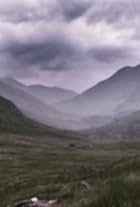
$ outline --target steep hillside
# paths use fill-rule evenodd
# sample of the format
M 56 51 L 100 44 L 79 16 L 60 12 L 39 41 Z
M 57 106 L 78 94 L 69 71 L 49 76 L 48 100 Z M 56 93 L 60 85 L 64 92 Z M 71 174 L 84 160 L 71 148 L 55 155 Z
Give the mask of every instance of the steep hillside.
M 81 136 L 78 133 L 71 131 L 60 130 L 55 128 L 44 125 L 33 120 L 27 117 L 10 101 L 2 97 L 0 97 L 0 133 L 10 133 L 25 135 L 38 135 L 43 136 L 41 135 L 48 136 L 48 134 L 51 138 L 52 136 L 63 137 L 72 138 L 72 137 L 76 139 Z
M 0 95 L 10 100 L 16 104 L 21 110 L 28 114 L 28 116 L 33 116 L 33 118 L 37 118 L 43 121 L 47 121 L 51 118 L 55 117 L 56 118 L 61 114 L 62 116 L 62 114 L 58 112 L 50 106 L 41 102 L 40 100 L 31 95 L 27 93 L 23 90 L 17 87 L 14 87 L 9 85 L 3 81 L 0 81 Z
M 20 133 L 24 134 L 29 133 L 38 133 L 42 131 L 42 132 L 44 131 L 45 133 L 45 127 L 43 127 L 43 125 L 37 123 L 24 116 L 11 101 L 7 100 L 2 97 L 0 97 L 0 132 Z
M 58 134 L 58 136 L 62 134 L 63 136 L 63 132 L 60 130 L 55 129 L 39 123 L 32 120 L 24 115 L 12 102 L 2 97 L 0 97 L 0 132 L 9 133 L 19 133 L 23 135 L 26 134 L 42 135 L 45 134 Z
M 42 102 L 37 98 L 33 96 L 24 90 L 19 88 L 19 87 L 12 86 L 8 84 L 3 81 L 0 81 L 0 96 L 1 96 L 12 101 L 24 114 L 33 119 L 37 121 L 41 122 L 50 126 L 59 127 L 64 129 L 65 128 L 69 129 L 78 128 L 83 126 L 83 123 L 80 122 L 76 120 L 72 117 L 69 117 L 69 115 L 62 113 L 57 110 L 51 106 L 43 102 Z
M 100 83 L 86 91 L 80 95 L 69 101 L 65 102 L 62 103 L 58 105 L 58 109 L 62 110 L 63 111 L 69 111 L 72 113 L 74 113 L 85 116 L 98 115 L 104 116 L 105 115 L 111 115 L 115 112 L 116 108 L 128 98 L 136 88 L 139 84 L 140 80 L 140 65 L 139 65 L 135 67 L 126 67 L 121 69 L 111 77 L 108 79 Z
M 37 97 L 33 94 L 31 94 L 28 87 L 21 83 L 12 79 L 1 79 L 0 82 L 0 95 L 10 100 L 17 105 L 19 109 L 29 117 L 33 119 L 48 125 L 51 126 L 60 128 L 65 129 L 79 129 L 87 127 L 88 124 L 84 123 L 83 121 L 79 120 L 79 117 L 74 116 L 68 113 L 64 114 L 66 113 L 61 112 L 51 105 L 42 101 Z M 48 99 L 47 97 L 44 98 Z

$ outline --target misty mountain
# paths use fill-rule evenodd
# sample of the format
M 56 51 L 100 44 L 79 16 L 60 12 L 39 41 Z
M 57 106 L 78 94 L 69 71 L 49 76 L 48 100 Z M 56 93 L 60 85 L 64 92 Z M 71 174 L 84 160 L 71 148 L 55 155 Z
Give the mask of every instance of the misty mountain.
M 77 95 L 79 95 L 77 93 L 71 90 L 64 89 L 57 87 L 48 87 L 41 85 L 33 85 L 29 86 L 29 92 L 33 95 L 37 97 L 42 101 L 46 103 L 52 104 L 60 102 L 66 100 L 68 100 L 75 97 Z
M 63 137 L 68 137 L 73 138 L 75 137 L 76 139 L 81 136 L 77 133 L 71 131 L 67 131 L 61 130 L 51 127 L 41 124 L 31 119 L 26 116 L 17 108 L 15 104 L 14 104 L 10 101 L 0 96 L 0 133 L 6 133 L 11 134 L 11 133 L 15 134 L 26 135 L 40 135 L 52 137 L 53 136 L 57 136 L 58 138 Z
M 135 67 L 125 67 L 121 69 L 116 73 L 112 76 L 106 80 L 103 81 L 79 95 L 69 101 L 63 102 L 56 107 L 61 110 L 66 112 L 67 111 L 84 116 L 99 115 L 104 116 L 109 115 L 109 116 L 114 114 L 117 107 L 121 104 L 132 94 L 139 84 L 140 82 L 140 65 L 139 65 Z
M 6 78 L 2 78 L 1 81 L 10 86 L 16 88 L 21 89 L 27 92 L 28 91 L 28 87 L 20 82 L 21 81 L 18 81 L 15 79 L 8 77 Z
M 90 118 L 90 116 L 86 118 L 84 118 L 84 121 L 89 124 L 89 125 L 91 128 L 95 128 L 103 126 L 111 122 L 112 122 L 113 118 L 112 116 L 98 116 L 94 115 L 96 116 L 91 116 Z
M 2 81 L 11 86 L 15 88 L 18 88 L 23 90 L 27 93 L 30 94 L 35 97 L 39 99 L 43 102 L 49 104 L 53 104 L 66 100 L 68 100 L 75 97 L 77 95 L 79 95 L 74 91 L 57 87 L 49 87 L 42 85 L 30 85 L 28 86 L 12 78 L 3 78 Z
M 43 127 L 43 125 L 37 123 L 31 120 L 22 114 L 16 106 L 10 101 L 2 97 L 0 97 L 0 132 L 13 133 L 20 133 L 24 134 L 29 133 L 40 133 L 44 131 L 45 131 L 45 127 Z
M 32 119 L 33 119 L 44 124 L 46 124 L 50 126 L 69 129 L 79 129 L 84 128 L 88 125 L 76 117 L 72 116 L 69 114 L 65 114 L 61 112 L 60 112 L 53 107 L 41 101 L 36 97 L 30 94 L 32 93 L 28 92 L 28 87 L 24 85 L 17 81 L 9 79 L 1 79 L 0 82 L 0 96 L 2 96 L 7 99 L 11 100 L 23 113 Z
M 42 85 L 30 85 L 28 86 L 12 78 L 4 78 L 1 80 L 10 86 L 24 90 L 26 93 L 30 94 L 35 97 L 39 99 L 41 100 L 39 101 L 49 104 L 54 104 L 63 101 L 68 100 L 75 97 L 77 95 L 79 95 L 74 91 L 57 87 L 49 87 Z
M 31 95 L 27 93 L 23 90 L 17 87 L 14 87 L 10 86 L 3 81 L 0 81 L 0 96 L 2 96 L 7 99 L 11 100 L 22 112 L 29 116 L 29 117 L 41 122 L 46 123 L 50 125 L 55 124 L 53 121 L 55 121 L 61 118 L 63 119 L 64 117 L 64 115 L 56 110 L 50 106 L 44 103 L 43 103 L 38 99 Z
M 117 112 L 122 113 L 131 113 L 133 110 L 133 112 L 139 110 L 140 110 L 140 83 L 138 87 L 136 87 L 136 88 L 132 94 L 127 98 L 125 102 L 118 106 L 117 111 Z
M 89 136 L 90 137 L 96 140 L 101 141 L 123 141 L 127 140 L 131 141 L 135 141 L 140 139 L 140 111 L 136 111 L 138 112 L 134 112 L 129 115 L 119 118 L 116 119 L 109 124 L 105 125 L 107 126 L 99 127 L 99 128 L 87 131 L 86 132 Z

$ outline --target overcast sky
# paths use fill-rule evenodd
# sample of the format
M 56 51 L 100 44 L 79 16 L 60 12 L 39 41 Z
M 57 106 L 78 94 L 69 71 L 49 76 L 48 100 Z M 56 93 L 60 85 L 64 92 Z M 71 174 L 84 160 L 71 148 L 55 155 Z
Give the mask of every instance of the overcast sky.
M 55 85 L 63 87 L 70 88 L 81 91 L 91 86 L 115 72 L 118 69 L 126 65 L 135 65 L 140 63 L 140 1 L 136 0 L 5 0 L 0 2 L 0 76 L 9 76 L 23 81 L 28 84 L 31 83 L 42 83 L 48 85 Z

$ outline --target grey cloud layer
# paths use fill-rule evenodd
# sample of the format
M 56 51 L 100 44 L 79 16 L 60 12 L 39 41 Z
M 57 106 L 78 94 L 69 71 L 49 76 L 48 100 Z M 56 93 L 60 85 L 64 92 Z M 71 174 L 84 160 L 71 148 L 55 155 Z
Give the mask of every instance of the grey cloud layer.
M 119 65 L 124 65 L 128 60 L 128 64 L 137 62 L 140 51 L 139 46 L 140 42 L 139 35 L 140 7 L 140 2 L 133 0 L 122 0 L 124 1 L 117 0 L 73 0 L 69 1 L 63 0 L 25 0 L 21 1 L 17 0 L 5 0 L 4 3 L 0 2 L 0 64 L 2 65 L 1 74 L 12 74 L 16 76 L 30 76 L 32 77 L 42 71 L 52 71 L 61 73 L 64 71 L 79 70 L 81 75 L 86 70 L 90 77 L 91 70 L 99 71 L 97 70 L 110 70 L 112 63 L 116 69 Z M 70 74 L 65 72 L 65 75 Z
M 61 18 L 67 21 L 72 21 L 72 20 L 81 16 L 90 8 L 91 2 L 88 0 L 80 0 L 82 1 L 76 0 L 67 1 L 63 0 L 33 0 L 29 1 L 25 0 L 21 1 L 22 2 L 15 0 L 8 0 L 4 3 L 0 3 L 0 8 L 1 18 L 6 21 L 11 21 L 19 23 L 19 22 L 36 21 L 45 19 L 47 21 L 54 18 Z
M 121 21 L 126 21 L 127 24 L 130 20 L 136 19 L 134 18 L 139 17 L 140 9 L 140 2 L 136 0 L 126 0 L 120 1 L 122 0 L 115 1 L 117 0 L 111 1 L 105 1 L 99 0 L 100 4 L 100 5 L 96 3 L 95 5 L 96 6 L 92 8 L 89 16 L 89 20 L 94 21 L 106 21 L 107 23 L 114 24 L 121 23 Z

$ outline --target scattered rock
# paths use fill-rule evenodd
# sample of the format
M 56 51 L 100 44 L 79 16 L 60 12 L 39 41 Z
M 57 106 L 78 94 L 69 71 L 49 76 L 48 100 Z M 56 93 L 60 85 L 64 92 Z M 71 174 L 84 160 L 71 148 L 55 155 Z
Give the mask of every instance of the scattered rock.
M 32 202 L 32 200 L 22 200 L 24 201 L 20 201 L 11 206 L 12 207 L 38 207 L 37 203 L 36 202 Z
M 31 201 L 34 203 L 38 203 L 39 201 L 40 200 L 36 197 L 32 197 L 34 198 L 31 198 Z
M 34 197 L 28 200 L 25 200 L 18 202 L 11 206 L 6 206 L 9 207 L 49 207 L 57 203 L 57 200 L 42 201 L 37 198 L 38 197 Z
M 84 181 L 81 181 L 80 186 L 80 191 L 83 192 L 88 192 L 90 190 L 90 186 L 88 182 Z
M 57 203 L 57 198 L 56 200 L 52 200 L 48 201 L 49 206 L 50 205 L 53 205 Z

